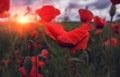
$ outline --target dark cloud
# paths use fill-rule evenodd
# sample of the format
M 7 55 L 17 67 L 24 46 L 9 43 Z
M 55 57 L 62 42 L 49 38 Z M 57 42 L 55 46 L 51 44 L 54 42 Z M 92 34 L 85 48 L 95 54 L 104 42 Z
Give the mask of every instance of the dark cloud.
M 97 0 L 96 2 L 88 5 L 90 7 L 95 7 L 97 9 L 104 9 L 110 6 L 110 1 L 108 0 Z

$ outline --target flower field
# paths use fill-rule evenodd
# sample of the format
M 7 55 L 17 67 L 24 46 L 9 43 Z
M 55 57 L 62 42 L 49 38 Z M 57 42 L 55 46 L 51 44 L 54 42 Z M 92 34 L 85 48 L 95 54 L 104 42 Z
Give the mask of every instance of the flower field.
M 31 77 L 29 76 L 22 76 L 20 70 L 21 67 L 21 71 L 24 63 L 24 61 L 27 56 L 27 55 L 34 56 L 39 56 L 43 49 L 47 49 L 48 52 L 49 50 L 49 56 L 43 65 L 43 63 L 40 63 L 41 68 L 38 68 L 40 73 L 41 73 L 46 77 L 63 77 L 63 76 L 67 77 L 71 76 L 72 77 L 81 77 L 98 77 L 100 76 L 105 77 L 109 77 L 111 74 L 116 77 L 119 77 L 119 73 L 120 65 L 119 67 L 120 55 L 120 51 L 119 53 L 120 48 L 119 39 L 120 39 L 118 35 L 112 35 L 118 40 L 117 44 L 117 46 L 115 42 L 115 46 L 116 47 L 112 46 L 111 51 L 108 45 L 107 47 L 105 44 L 105 42 L 108 31 L 106 30 L 107 26 L 104 30 L 103 28 L 103 33 L 97 35 L 95 31 L 96 30 L 94 30 L 90 32 L 91 36 L 89 40 L 87 49 L 83 51 L 79 50 L 74 54 L 69 54 L 68 50 L 59 46 L 57 43 L 48 37 L 46 36 L 47 44 L 46 41 L 42 38 L 41 40 L 41 33 L 35 34 L 33 30 L 33 32 L 32 36 L 35 36 L 35 39 L 32 43 L 30 36 L 18 35 L 18 33 L 14 32 L 10 32 L 7 28 L 7 31 L 5 28 L 8 24 L 5 23 L 4 26 L 2 23 L 1 27 L 2 26 L 0 34 L 1 38 L 0 39 L 0 73 L 1 77 Z M 77 27 L 82 23 L 78 22 L 62 22 L 64 23 L 59 23 L 64 25 L 65 30 L 69 31 L 72 30 Z M 109 64 L 110 66 L 112 69 L 110 69 L 109 68 Z M 111 73 L 110 74 L 110 70 L 113 72 Z M 39 76 L 37 77 L 41 77 L 43 76 Z M 28 53 L 31 52 L 31 54 Z M 40 60 L 39 60 L 40 62 L 42 61 Z

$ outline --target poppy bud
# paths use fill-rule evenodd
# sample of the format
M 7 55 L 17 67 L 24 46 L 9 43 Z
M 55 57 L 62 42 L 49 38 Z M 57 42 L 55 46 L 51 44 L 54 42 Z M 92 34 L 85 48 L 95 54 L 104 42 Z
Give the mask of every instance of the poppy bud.
M 45 49 L 44 48 L 39 56 L 38 54 L 39 60 L 44 61 L 48 58 L 49 54 L 47 50 Z
M 49 53 L 48 52 L 46 49 L 43 49 L 41 53 L 42 56 L 46 58 L 48 58 Z
M 116 6 L 114 5 L 112 5 L 109 12 L 111 17 L 113 17 L 115 15 L 116 11 Z
M 26 75 L 27 73 L 29 75 L 31 72 L 32 66 L 32 62 L 30 57 L 28 56 L 27 56 L 24 61 L 24 64 L 23 65 L 26 71 Z
M 96 35 L 100 35 L 102 33 L 102 29 L 97 29 L 95 32 Z

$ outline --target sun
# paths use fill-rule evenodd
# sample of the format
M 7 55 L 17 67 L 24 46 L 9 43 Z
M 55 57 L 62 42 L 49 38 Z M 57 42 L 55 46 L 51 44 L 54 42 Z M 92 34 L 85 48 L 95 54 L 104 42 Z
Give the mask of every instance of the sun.
M 17 18 L 17 22 L 25 24 L 26 23 L 30 23 L 32 21 L 30 19 L 25 16 L 20 16 L 18 17 Z

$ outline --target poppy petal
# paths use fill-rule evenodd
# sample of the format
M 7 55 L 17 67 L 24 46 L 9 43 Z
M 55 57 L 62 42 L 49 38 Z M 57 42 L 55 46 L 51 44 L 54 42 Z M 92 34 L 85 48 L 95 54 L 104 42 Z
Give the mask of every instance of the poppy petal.
M 62 34 L 65 33 L 64 28 L 63 29 L 62 25 L 53 23 L 47 23 L 45 26 L 45 30 L 47 35 L 53 39 L 56 40 L 57 37 Z
M 120 0 L 111 0 L 112 4 L 120 4 Z
M 87 48 L 87 44 L 89 39 L 89 33 L 86 33 L 84 38 L 77 44 L 76 45 L 75 47 L 71 48 L 70 49 L 70 53 L 74 53 L 72 54 L 76 53 L 77 48 L 78 49 L 85 50 Z
M 92 20 L 93 16 L 92 12 L 88 11 L 90 10 L 83 9 L 81 9 L 78 11 L 80 16 L 80 20 L 83 22 L 90 22 Z
M 8 11 L 10 7 L 10 0 L 0 0 L 0 13 L 5 12 L 3 11 Z
M 87 43 L 89 36 L 89 35 L 88 31 L 84 30 L 82 30 L 79 28 L 76 29 L 62 35 L 57 38 L 57 42 L 62 46 L 65 47 L 69 47 L 71 49 L 75 49 L 73 50 L 80 49 L 85 49 L 87 47 Z
M 83 30 L 91 31 L 95 29 L 94 28 L 91 24 L 87 23 L 84 23 L 79 27 Z
M 56 16 L 60 14 L 60 10 L 59 10 L 55 8 L 51 5 L 46 5 L 41 8 L 36 10 L 35 12 L 39 15 L 41 19 L 48 22 L 55 18 Z

